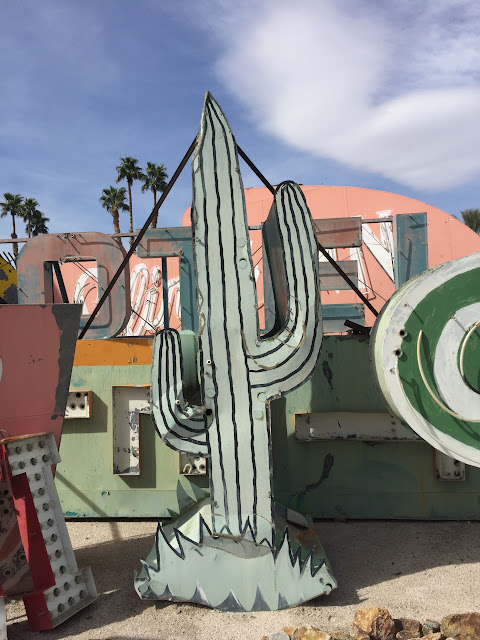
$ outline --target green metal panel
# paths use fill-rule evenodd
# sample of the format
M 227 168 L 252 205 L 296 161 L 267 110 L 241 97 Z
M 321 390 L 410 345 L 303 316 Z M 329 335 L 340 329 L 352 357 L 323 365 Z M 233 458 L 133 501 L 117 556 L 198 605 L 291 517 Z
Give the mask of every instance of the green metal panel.
M 428 269 L 427 217 L 427 213 L 418 213 L 416 214 L 399 214 L 395 216 L 395 247 L 394 251 L 395 279 L 395 288 L 398 289 L 408 280 L 418 274 Z
M 326 336 L 317 369 L 309 381 L 283 398 L 272 403 L 272 434 L 274 469 L 274 486 L 277 499 L 318 517 L 441 519 L 480 519 L 480 469 L 467 466 L 466 481 L 458 484 L 438 481 L 434 478 L 433 449 L 426 443 L 370 443 L 351 441 L 298 442 L 295 437 L 295 413 L 344 411 L 381 412 L 388 410 L 377 390 L 370 369 L 370 346 L 368 337 L 350 336 Z M 93 393 L 93 415 L 89 420 L 74 419 L 65 421 L 60 451 L 62 462 L 58 465 L 57 486 L 66 516 L 111 517 L 168 517 L 168 508 L 176 511 L 190 502 L 202 486 L 207 491 L 207 477 L 183 477 L 178 473 L 178 454 L 167 447 L 155 433 L 150 416 L 141 415 L 142 474 L 138 477 L 124 478 L 113 475 L 112 450 L 113 445 L 111 408 L 112 385 L 149 384 L 150 366 L 105 366 L 74 367 L 71 389 L 91 389 Z M 182 338 L 182 348 L 187 371 L 192 374 L 194 357 L 187 356 Z M 333 457 L 333 464 L 327 478 L 321 481 L 325 463 L 329 454 Z M 177 485 L 182 487 L 179 506 Z
M 71 382 L 71 389 L 91 389 L 93 393 L 93 409 L 91 419 L 74 419 L 65 421 L 60 449 L 61 463 L 57 466 L 56 485 L 65 515 L 72 517 L 169 517 L 168 509 L 178 511 L 206 493 L 199 487 L 208 485 L 206 477 L 184 477 L 179 474 L 178 454 L 167 447 L 156 434 L 150 416 L 142 414 L 140 423 L 142 471 L 139 476 L 117 476 L 113 474 L 112 387 L 120 385 L 142 385 L 150 383 L 151 367 L 146 365 L 129 366 L 106 366 L 74 367 Z M 184 488 L 177 493 L 178 483 Z
M 369 338 L 354 336 L 326 336 L 317 370 L 309 381 L 285 397 L 272 403 L 272 428 L 275 495 L 285 504 L 319 518 L 333 518 L 338 517 L 382 519 L 386 518 L 425 519 L 480 519 L 480 505 L 477 498 L 480 488 L 480 468 L 467 467 L 466 481 L 458 484 L 438 481 L 434 474 L 433 450 L 426 442 L 399 443 L 395 442 L 375 443 L 336 440 L 304 443 L 295 439 L 295 413 L 336 411 L 377 412 L 388 410 L 376 388 L 369 365 L 370 351 Z

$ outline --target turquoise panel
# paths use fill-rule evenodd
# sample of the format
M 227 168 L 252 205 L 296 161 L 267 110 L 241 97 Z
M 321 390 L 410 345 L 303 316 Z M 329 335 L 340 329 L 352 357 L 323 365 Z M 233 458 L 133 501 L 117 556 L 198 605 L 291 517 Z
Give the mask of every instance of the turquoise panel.
M 480 504 L 477 498 L 480 490 L 480 469 L 468 466 L 466 470 L 466 481 L 456 483 L 437 480 L 434 473 L 434 451 L 426 442 L 399 442 L 371 443 L 345 440 L 298 442 L 295 437 L 295 413 L 347 411 L 352 412 L 367 412 L 388 411 L 374 384 L 370 370 L 369 338 L 354 336 L 327 336 L 316 371 L 311 380 L 283 398 L 272 403 L 272 417 L 275 496 L 283 503 L 318 518 L 331 518 L 342 517 L 368 519 L 400 518 L 411 519 L 480 519 Z
M 395 275 L 395 288 L 398 289 L 408 280 L 414 276 L 428 269 L 427 217 L 427 213 L 418 213 L 416 214 L 399 214 L 395 216 L 395 246 L 394 253 Z

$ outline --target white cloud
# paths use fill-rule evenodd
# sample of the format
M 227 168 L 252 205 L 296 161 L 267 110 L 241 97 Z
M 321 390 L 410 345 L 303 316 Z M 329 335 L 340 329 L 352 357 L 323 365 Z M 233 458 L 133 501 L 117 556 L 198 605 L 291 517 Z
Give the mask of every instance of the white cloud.
M 395 0 L 389 3 L 363 2 L 356 0 L 300 0 L 294 3 L 283 0 L 244 3 L 230 11 L 228 3 L 209 0 L 203 19 L 221 40 L 222 53 L 217 65 L 218 73 L 228 89 L 244 102 L 261 128 L 294 147 L 362 169 L 377 173 L 409 186 L 426 190 L 441 190 L 461 184 L 480 173 L 480 48 L 478 36 L 480 25 L 480 5 L 462 0 Z M 222 34 L 212 25 L 215 6 L 221 14 Z

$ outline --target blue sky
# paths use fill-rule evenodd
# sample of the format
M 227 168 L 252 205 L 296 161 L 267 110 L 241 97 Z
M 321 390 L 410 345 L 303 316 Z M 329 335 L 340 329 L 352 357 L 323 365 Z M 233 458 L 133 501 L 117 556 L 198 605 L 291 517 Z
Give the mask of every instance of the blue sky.
M 422 200 L 453 214 L 470 207 L 480 207 L 480 4 L 461 0 L 400 0 L 272 1 L 185 0 L 177 2 L 110 0 L 25 0 L 0 4 L 0 197 L 7 191 L 38 199 L 42 211 L 50 218 L 50 231 L 113 231 L 111 218 L 98 202 L 103 188 L 114 184 L 120 156 L 135 156 L 143 168 L 147 161 L 166 164 L 170 176 L 197 132 L 205 90 L 210 90 L 227 114 L 238 142 L 273 184 L 289 178 L 304 184 L 351 185 L 396 192 Z M 189 166 L 161 209 L 159 226 L 181 225 L 181 215 L 192 199 Z M 154 201 L 136 185 L 133 192 L 135 227 L 141 227 Z M 259 186 L 258 180 L 246 169 L 243 174 L 245 186 Z M 0 237 L 10 236 L 10 220 L 0 220 Z M 120 224 L 127 231 L 127 215 Z M 17 234 L 24 234 L 21 222 Z

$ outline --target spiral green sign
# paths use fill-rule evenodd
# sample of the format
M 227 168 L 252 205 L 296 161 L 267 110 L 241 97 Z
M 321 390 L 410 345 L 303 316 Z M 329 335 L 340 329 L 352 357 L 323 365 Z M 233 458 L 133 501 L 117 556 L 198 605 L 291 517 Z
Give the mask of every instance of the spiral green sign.
M 378 384 L 391 410 L 420 436 L 440 451 L 468 464 L 480 467 L 480 254 L 477 253 L 436 267 L 410 280 L 390 299 L 377 319 L 372 335 L 373 365 Z

